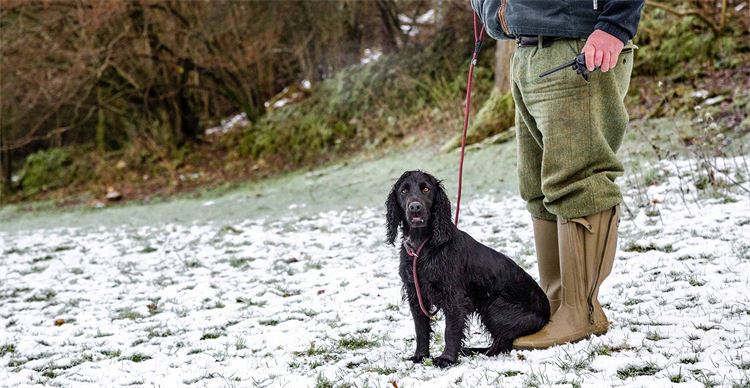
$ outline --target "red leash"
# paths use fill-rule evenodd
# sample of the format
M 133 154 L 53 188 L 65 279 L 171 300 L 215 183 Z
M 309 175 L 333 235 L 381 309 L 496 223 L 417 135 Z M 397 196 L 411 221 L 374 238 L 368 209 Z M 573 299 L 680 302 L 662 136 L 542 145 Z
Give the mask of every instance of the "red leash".
M 417 261 L 421 252 L 423 248 L 429 240 L 427 237 L 418 247 L 416 251 L 415 251 L 404 242 L 404 247 L 408 255 L 412 257 L 413 261 L 412 272 L 419 306 L 422 312 L 428 317 L 434 316 L 437 312 L 437 310 L 430 314 L 425 307 L 423 301 L 421 294 L 417 273 Z
M 467 89 L 465 102 L 464 121 L 461 145 L 458 184 L 458 189 L 456 205 L 455 224 L 458 225 L 460 204 L 462 188 L 463 165 L 464 161 L 466 139 L 469 121 L 469 115 L 471 100 L 471 93 L 474 69 L 480 51 L 485 30 L 483 25 L 478 33 L 477 17 L 476 13 L 473 13 L 473 27 L 475 46 L 469 69 L 467 84 Z M 429 240 L 427 237 L 418 247 L 415 251 L 404 243 L 407 254 L 413 259 L 412 271 L 418 303 L 421 310 L 427 317 L 433 317 L 437 312 L 437 308 L 433 313 L 429 313 L 425 307 L 423 301 L 419 284 L 417 272 L 417 261 L 423 248 Z
M 471 93 L 474 69 L 480 51 L 485 30 L 483 25 L 478 33 L 477 30 L 477 17 L 476 13 L 473 13 L 473 25 L 474 31 L 475 47 L 469 69 L 467 84 L 467 89 L 465 101 L 465 106 L 463 130 L 461 144 L 458 184 L 458 189 L 456 205 L 455 224 L 458 226 L 461 195 L 462 189 L 462 180 L 465 151 L 466 139 L 469 121 L 469 115 L 471 100 Z

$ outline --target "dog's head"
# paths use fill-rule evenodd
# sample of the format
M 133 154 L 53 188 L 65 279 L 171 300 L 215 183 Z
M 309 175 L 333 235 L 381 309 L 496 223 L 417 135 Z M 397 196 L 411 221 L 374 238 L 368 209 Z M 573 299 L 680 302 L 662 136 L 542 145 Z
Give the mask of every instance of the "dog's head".
M 432 228 L 431 245 L 440 245 L 449 240 L 453 232 L 453 225 L 451 221 L 451 206 L 441 182 L 429 174 L 419 171 L 406 171 L 395 183 L 386 201 L 387 237 L 387 242 L 392 245 L 397 237 L 399 224 L 404 234 L 408 233 L 411 228 Z

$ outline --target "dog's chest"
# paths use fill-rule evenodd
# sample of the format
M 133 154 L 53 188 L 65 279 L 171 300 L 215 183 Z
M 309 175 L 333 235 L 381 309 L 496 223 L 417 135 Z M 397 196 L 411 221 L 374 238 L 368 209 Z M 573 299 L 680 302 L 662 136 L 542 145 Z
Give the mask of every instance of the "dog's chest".
M 416 269 L 416 283 L 414 278 L 415 272 L 411 258 L 408 260 L 402 260 L 401 267 L 401 278 L 410 291 L 415 289 L 417 282 L 423 296 L 435 302 L 443 299 L 448 293 L 451 287 L 452 281 L 455 282 L 455 280 L 448 279 L 449 273 L 445 268 L 441 268 L 439 263 L 428 261 L 419 262 Z

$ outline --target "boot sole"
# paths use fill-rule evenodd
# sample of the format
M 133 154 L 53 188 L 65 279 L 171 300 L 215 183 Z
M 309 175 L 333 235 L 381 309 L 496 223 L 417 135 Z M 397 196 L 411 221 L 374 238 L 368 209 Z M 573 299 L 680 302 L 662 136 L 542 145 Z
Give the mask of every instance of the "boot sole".
M 557 343 L 541 345 L 537 345 L 521 346 L 513 345 L 512 348 L 518 350 L 538 350 L 547 349 L 556 346 L 575 343 L 585 340 L 589 339 L 593 336 L 597 336 L 602 335 L 608 332 L 608 327 L 594 329 L 591 333 L 579 338 L 568 341 Z
M 513 345 L 512 349 L 521 350 L 540 350 L 547 349 L 552 347 L 557 346 L 576 343 L 590 338 L 593 333 L 580 338 L 575 339 L 558 343 L 547 344 L 541 345 L 519 346 Z

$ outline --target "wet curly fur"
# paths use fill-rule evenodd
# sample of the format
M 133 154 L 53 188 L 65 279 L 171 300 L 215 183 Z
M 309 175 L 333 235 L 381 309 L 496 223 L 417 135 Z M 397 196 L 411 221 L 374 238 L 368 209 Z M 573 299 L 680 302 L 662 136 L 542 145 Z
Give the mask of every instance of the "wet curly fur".
M 509 351 L 515 338 L 536 332 L 549 321 L 550 311 L 548 298 L 532 277 L 506 256 L 478 242 L 454 225 L 451 218 L 451 205 L 440 182 L 429 174 L 419 171 L 407 171 L 395 183 L 386 201 L 387 242 L 394 245 L 400 228 L 402 232 L 399 273 L 403 283 L 404 298 L 409 304 L 416 331 L 416 350 L 410 360 L 416 363 L 430 357 L 429 344 L 432 331 L 430 319 L 420 310 L 412 274 L 412 258 L 407 254 L 406 245 L 415 250 L 426 239 L 430 239 L 419 254 L 417 270 L 421 293 L 426 308 L 443 310 L 446 320 L 444 353 L 433 359 L 434 366 L 445 367 L 456 363 L 460 354 L 482 353 L 490 356 Z M 488 348 L 463 348 L 464 333 L 471 315 L 476 313 L 493 340 Z

